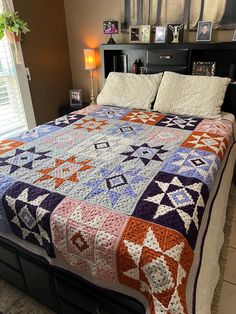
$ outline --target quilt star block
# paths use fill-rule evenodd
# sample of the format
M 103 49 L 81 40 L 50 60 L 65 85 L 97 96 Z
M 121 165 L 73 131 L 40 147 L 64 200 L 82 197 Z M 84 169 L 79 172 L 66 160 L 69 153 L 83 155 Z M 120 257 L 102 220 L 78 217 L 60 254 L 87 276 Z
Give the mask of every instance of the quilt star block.
M 164 145 L 158 146 L 153 146 L 155 147 L 150 146 L 146 143 L 142 144 L 144 145 L 134 146 L 136 145 L 131 145 L 130 147 L 130 151 L 121 153 L 123 155 L 128 156 L 125 158 L 123 162 L 127 161 L 132 160 L 140 159 L 146 167 L 152 160 L 162 162 L 168 152 L 169 151 L 164 149 Z
M 26 173 L 27 171 L 26 170 L 31 170 L 38 166 L 42 163 L 51 158 L 48 154 L 51 152 L 49 151 L 42 151 L 38 150 L 34 147 L 32 147 L 27 149 L 26 150 L 24 146 L 24 149 L 17 148 L 17 149 L 8 153 L 3 156 L 5 157 L 0 157 L 0 171 L 1 171 L 5 174 L 12 174 L 16 172 L 20 175 Z
M 211 119 L 205 119 L 196 127 L 195 131 L 200 132 L 205 132 L 215 134 L 223 137 L 227 139 L 228 140 L 231 133 L 232 133 L 232 127 L 233 129 L 232 122 L 231 122 L 225 119 L 224 120 L 220 119 L 215 119 L 217 120 Z
M 16 148 L 21 146 L 25 144 L 24 142 L 15 140 L 1 140 L 0 143 L 0 155 L 1 155 L 12 150 L 16 149 Z
M 188 117 L 173 115 L 165 115 L 165 117 L 156 124 L 156 125 L 164 127 L 181 129 L 182 130 L 194 130 L 198 124 L 203 120 L 199 118 Z
M 173 229 L 181 233 L 188 241 L 194 249 L 197 237 L 197 236 L 205 206 L 209 196 L 208 188 L 206 185 L 196 178 L 189 178 L 160 171 L 149 185 L 138 202 L 134 211 L 133 216 L 148 220 Z
M 91 274 L 96 278 L 106 281 L 111 281 L 113 282 L 117 280 L 116 263 L 116 246 L 125 224 L 128 218 L 124 215 L 110 211 L 108 209 L 98 206 L 68 198 L 65 198 L 55 210 L 51 218 L 52 234 L 56 248 L 56 253 L 71 265 L 76 270 L 87 274 Z
M 91 161 L 92 160 L 85 160 L 78 162 L 77 163 L 76 158 L 77 157 L 73 156 L 65 160 L 59 159 L 55 159 L 54 165 L 44 168 L 38 169 L 37 172 L 42 175 L 33 183 L 38 183 L 49 180 L 53 180 L 55 185 L 55 189 L 56 189 L 61 186 L 64 182 L 69 181 L 75 183 L 79 182 L 79 177 L 80 173 L 82 173 L 94 168 L 95 167 L 90 165 Z
M 125 123 L 120 121 L 117 123 L 116 123 L 110 127 L 107 131 L 107 134 L 112 136 L 116 136 L 126 138 L 134 138 L 139 137 L 142 133 L 146 131 L 145 125 L 132 123 L 126 122 Z
M 83 118 L 84 118 L 84 115 L 80 114 L 71 113 L 71 114 L 61 117 L 47 123 L 46 125 L 57 126 L 55 127 L 63 128 L 68 126 L 74 123 Z
M 56 193 L 52 193 L 46 190 L 26 184 L 22 182 L 16 182 L 3 194 L 3 203 L 10 226 L 13 233 L 20 238 L 44 248 L 50 257 L 55 257 L 51 236 L 50 221 L 50 217 L 52 212 L 58 204 L 62 201 L 64 197 Z
M 195 131 L 191 133 L 191 134 L 183 143 L 181 146 L 183 147 L 201 150 L 213 153 L 220 157 L 221 161 L 222 160 L 226 151 L 227 147 L 227 140 L 222 136 L 211 133 L 201 132 L 197 132 Z
M 134 208 L 137 196 L 148 181 L 148 178 L 141 174 L 143 167 L 138 167 L 132 164 L 126 165 L 125 163 L 120 165 L 116 165 L 110 168 L 106 165 L 102 165 L 94 174 L 93 178 L 86 179 L 74 188 L 70 195 L 75 198 L 82 199 L 91 203 L 114 209 L 115 210 L 130 215 Z
M 113 119 L 117 120 L 121 118 L 125 115 L 131 110 L 129 109 L 122 108 L 116 107 L 105 106 L 91 113 L 90 116 L 95 117 L 102 119 Z
M 207 185 L 210 190 L 216 176 L 218 172 L 220 163 L 220 158 L 216 155 L 206 151 L 188 149 L 186 148 L 178 148 L 173 155 L 169 158 L 165 164 L 161 169 L 161 171 L 184 176 L 191 178 L 196 178 Z
M 86 131 L 90 133 L 91 132 L 97 131 L 101 131 L 105 128 L 104 127 L 108 125 L 110 123 L 106 120 L 100 120 L 95 118 L 91 118 L 90 117 L 82 119 L 80 123 L 76 123 L 75 125 L 75 129 L 81 129 Z
M 167 228 L 140 220 L 134 218 L 130 218 L 125 228 L 118 248 L 117 261 L 118 278 L 121 283 L 139 291 L 145 295 L 148 301 L 152 313 L 170 313 L 174 313 L 181 308 L 181 313 L 187 313 L 187 308 L 185 296 L 187 281 L 187 274 L 193 259 L 193 253 L 187 242 L 176 232 Z M 178 297 L 178 305 L 174 300 Z M 187 255 L 187 259 L 182 257 Z
M 127 114 L 123 117 L 120 119 L 122 120 L 130 122 L 141 123 L 141 124 L 154 125 L 165 117 L 166 116 L 162 114 L 149 111 L 137 110 L 133 110 Z

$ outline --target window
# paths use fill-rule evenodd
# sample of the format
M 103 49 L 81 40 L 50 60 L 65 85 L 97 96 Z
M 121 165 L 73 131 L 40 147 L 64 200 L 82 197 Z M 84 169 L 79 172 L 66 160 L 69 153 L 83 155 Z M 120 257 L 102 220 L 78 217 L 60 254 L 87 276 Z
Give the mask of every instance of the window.
M 21 93 L 20 87 L 17 75 L 15 62 L 9 41 L 5 36 L 0 42 L 0 140 L 6 138 L 11 137 L 28 129 Z M 0 12 L 2 12 L 2 4 L 2 0 L 0 0 Z

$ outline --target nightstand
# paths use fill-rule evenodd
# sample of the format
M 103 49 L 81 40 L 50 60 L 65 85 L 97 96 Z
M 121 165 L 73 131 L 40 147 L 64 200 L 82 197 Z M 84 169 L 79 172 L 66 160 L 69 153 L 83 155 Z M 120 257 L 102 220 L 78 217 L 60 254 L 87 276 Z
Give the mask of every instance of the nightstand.
M 76 111 L 84 108 L 90 104 L 88 103 L 83 103 L 83 105 L 79 107 L 75 107 L 73 108 L 69 105 L 71 104 L 64 105 L 59 107 L 59 117 L 66 115 L 74 111 Z

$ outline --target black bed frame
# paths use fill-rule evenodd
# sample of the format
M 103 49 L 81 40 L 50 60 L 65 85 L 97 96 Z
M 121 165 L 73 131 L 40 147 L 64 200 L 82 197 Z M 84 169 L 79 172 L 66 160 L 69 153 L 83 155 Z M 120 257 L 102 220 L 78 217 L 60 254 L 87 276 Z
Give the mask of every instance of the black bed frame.
M 103 289 L 95 286 L 70 272 L 52 266 L 43 258 L 30 253 L 24 249 L 10 241 L 0 237 L 0 277 L 53 310 L 58 313 L 65 314 L 138 314 L 145 313 L 145 309 L 138 301 L 124 295 Z M 191 74 L 193 61 L 214 61 L 217 63 L 216 70 L 216 75 L 228 77 L 230 64 L 236 64 L 236 43 L 196 44 L 189 43 L 189 44 L 139 44 L 101 45 L 102 78 L 104 81 L 111 71 L 122 71 L 117 62 L 115 62 L 116 56 L 127 55 L 128 65 L 128 71 L 136 59 L 140 59 L 144 66 L 146 73 L 157 73 L 168 70 L 182 73 Z M 232 113 L 236 116 L 236 85 L 230 84 L 227 93 L 224 105 L 223 110 Z

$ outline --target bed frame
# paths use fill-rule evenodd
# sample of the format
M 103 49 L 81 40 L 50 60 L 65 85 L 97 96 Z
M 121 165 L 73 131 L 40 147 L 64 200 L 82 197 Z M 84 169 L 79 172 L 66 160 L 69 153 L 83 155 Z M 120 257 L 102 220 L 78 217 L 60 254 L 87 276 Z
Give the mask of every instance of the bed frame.
M 138 301 L 124 295 L 103 289 L 93 285 L 69 272 L 50 265 L 45 259 L 29 252 L 10 241 L 0 237 L 0 277 L 53 310 L 58 313 L 65 314 L 140 314 L 145 313 L 145 309 Z M 216 62 L 216 75 L 221 76 L 228 76 L 230 64 L 236 64 L 236 43 L 220 43 L 216 44 L 143 44 L 101 45 L 102 74 L 103 82 L 111 71 L 121 71 L 123 66 L 116 61 L 119 56 L 127 55 L 127 69 L 129 70 L 136 59 L 140 59 L 143 64 L 146 73 L 157 73 L 168 70 L 182 73 L 191 74 L 193 61 L 201 61 Z M 227 93 L 224 105 L 223 110 L 232 113 L 236 116 L 236 85 L 230 84 Z

